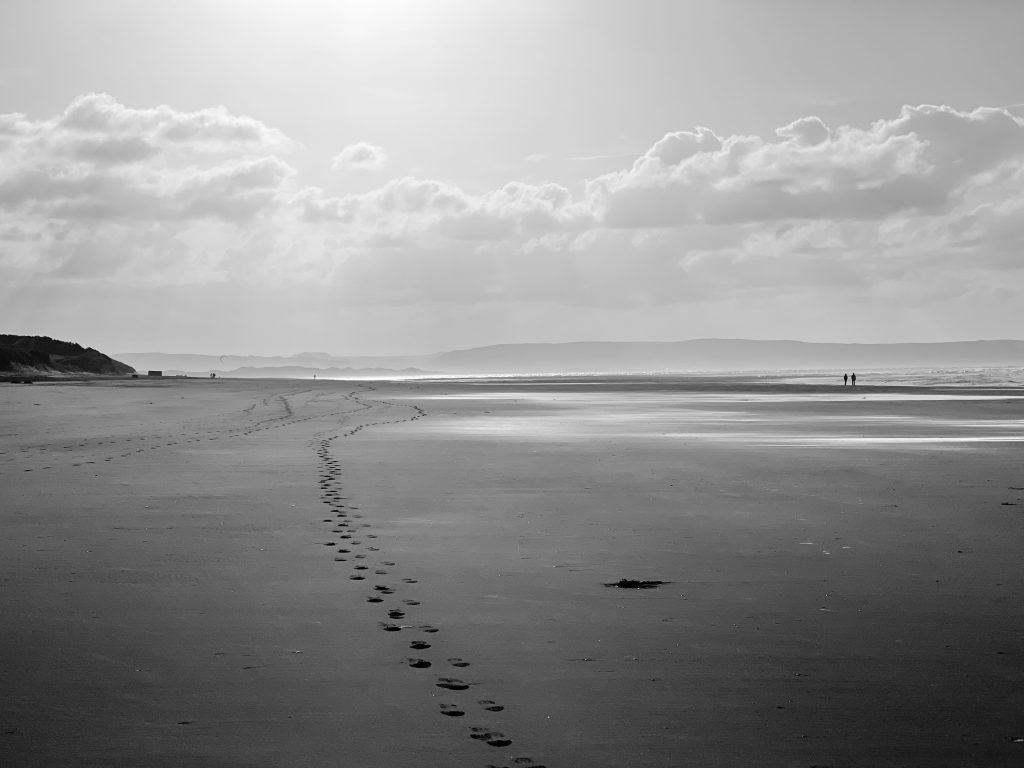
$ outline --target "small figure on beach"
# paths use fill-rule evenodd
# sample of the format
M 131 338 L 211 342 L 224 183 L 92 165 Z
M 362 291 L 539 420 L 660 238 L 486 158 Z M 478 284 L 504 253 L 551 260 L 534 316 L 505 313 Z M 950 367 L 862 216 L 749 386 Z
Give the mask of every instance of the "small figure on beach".
M 856 386 L 857 377 L 856 373 L 852 373 L 850 377 L 852 386 Z
M 843 378 L 844 386 L 847 386 L 849 377 L 848 374 L 844 373 Z

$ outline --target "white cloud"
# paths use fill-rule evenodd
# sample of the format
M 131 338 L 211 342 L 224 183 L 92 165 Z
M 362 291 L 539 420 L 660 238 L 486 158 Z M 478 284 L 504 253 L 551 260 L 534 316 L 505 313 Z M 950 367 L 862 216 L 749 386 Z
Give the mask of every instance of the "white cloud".
M 142 110 L 125 107 L 106 94 L 91 94 L 77 98 L 62 114 L 50 120 L 32 121 L 21 115 L 0 115 L 0 134 L 10 137 L 0 148 L 0 208 L 32 218 L 110 220 L 132 219 L 151 220 L 216 216 L 234 220 L 254 215 L 271 203 L 291 174 L 291 168 L 273 153 L 286 150 L 293 145 L 283 134 L 253 119 L 231 115 L 222 107 L 183 114 L 165 106 Z
M 778 130 L 779 142 L 752 136 L 717 137 L 707 129 L 666 135 L 627 170 L 601 176 L 589 184 L 590 202 L 608 226 L 620 227 L 675 226 L 693 222 L 724 224 L 789 219 L 879 219 L 904 212 L 949 210 L 958 188 L 970 176 L 1019 157 L 1024 149 L 1024 121 L 1001 109 L 978 109 L 967 113 L 928 105 L 904 109 L 897 119 L 877 121 L 867 128 L 843 126 L 831 131 L 816 117 L 801 118 Z
M 103 94 L 88 94 L 75 99 L 59 116 L 36 121 L 20 114 L 0 115 L 0 216 L 20 235 L 0 251 L 0 264 L 62 278 L 83 279 L 117 274 L 135 279 L 207 279 L 217 275 L 224 244 L 245 234 L 238 226 L 255 227 L 262 218 L 273 217 L 283 199 L 293 194 L 289 183 L 295 171 L 279 156 L 295 145 L 280 132 L 252 118 L 234 115 L 222 107 L 183 113 L 166 106 L 147 109 L 130 108 Z
M 799 117 L 767 137 L 717 134 L 709 128 L 666 133 L 643 154 L 621 159 L 622 170 L 589 179 L 579 193 L 560 183 L 510 181 L 496 188 L 472 191 L 454 181 L 409 176 L 392 179 L 367 191 L 338 195 L 303 184 L 284 156 L 295 142 L 257 120 L 214 109 L 180 113 L 169 107 L 133 109 L 103 95 L 86 95 L 49 120 L 36 120 L 20 114 L 0 115 L 0 275 L 9 280 L 85 281 L 98 278 L 153 285 L 316 286 L 352 306 L 464 305 L 536 302 L 583 308 L 615 307 L 622 311 L 719 301 L 741 306 L 784 295 L 884 302 L 901 293 L 919 304 L 952 297 L 968 306 L 980 296 L 992 297 L 1024 278 L 1024 121 L 1003 109 L 958 110 L 930 106 L 906 107 L 899 115 L 862 126 L 828 126 L 816 116 Z M 336 167 L 380 167 L 386 156 L 381 148 L 357 143 L 337 155 Z
M 334 222 L 348 225 L 348 235 L 355 241 L 386 243 L 433 242 L 435 238 L 468 241 L 497 241 L 534 236 L 564 229 L 576 229 L 593 225 L 588 212 L 581 203 L 573 201 L 568 189 L 553 183 L 539 185 L 511 182 L 500 189 L 478 195 L 470 195 L 451 182 L 404 177 L 387 182 L 384 186 L 370 192 L 330 198 L 317 189 L 306 189 L 295 198 L 304 219 L 311 222 Z
M 366 170 L 380 170 L 387 164 L 387 154 L 383 147 L 364 142 L 360 142 L 346 147 L 333 159 L 331 168 L 335 170 L 349 169 Z
M 216 217 L 236 221 L 246 220 L 272 207 L 294 170 L 276 156 L 243 159 L 202 170 L 192 168 L 180 176 L 170 198 L 173 213 L 182 217 Z
M 816 116 L 810 116 L 796 120 L 791 123 L 776 130 L 778 136 L 798 144 L 810 146 L 820 144 L 830 138 L 831 132 L 821 119 Z
M 147 109 L 135 109 L 120 104 L 111 95 L 92 93 L 76 98 L 57 119 L 37 126 L 42 132 L 63 134 L 69 138 L 96 136 L 112 138 L 136 138 L 165 148 L 177 145 L 186 146 L 189 151 L 253 151 L 290 148 L 293 144 L 282 133 L 252 118 L 231 114 L 222 106 L 191 112 L 179 112 L 165 105 Z

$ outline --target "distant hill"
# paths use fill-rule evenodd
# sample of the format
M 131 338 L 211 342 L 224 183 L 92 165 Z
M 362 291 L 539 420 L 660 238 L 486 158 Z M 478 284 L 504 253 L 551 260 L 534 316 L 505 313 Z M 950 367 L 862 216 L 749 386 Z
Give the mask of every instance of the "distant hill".
M 1024 341 L 1008 340 L 894 344 L 848 344 L 732 339 L 702 339 L 676 342 L 582 342 L 539 344 L 504 344 L 418 356 L 339 356 L 309 351 L 291 356 L 220 356 L 158 353 L 124 353 L 117 356 L 141 370 L 160 369 L 166 372 L 205 375 L 212 371 L 227 377 L 296 378 L 380 378 L 415 375 L 448 374 L 671 373 L 776 370 L 853 371 L 872 368 L 973 367 L 1024 366 Z
M 168 374 L 184 374 L 202 376 L 214 372 L 221 376 L 255 378 L 312 378 L 314 373 L 324 378 L 379 378 L 398 375 L 421 375 L 427 372 L 418 366 L 431 356 L 336 356 L 325 353 L 308 352 L 287 356 L 226 355 L 219 356 L 182 353 L 149 353 L 128 352 L 118 354 L 118 358 L 134 366 L 139 370 L 161 370 Z
M 701 339 L 675 342 L 584 342 L 545 344 L 507 344 L 447 352 L 430 359 L 430 368 L 452 373 L 510 374 L 531 373 L 618 373 L 776 370 L 854 370 L 860 368 L 953 367 L 975 367 L 1024 365 L 1024 341 L 1011 340 L 893 344 L 847 344 L 731 339 Z
M 0 334 L 0 372 L 6 372 L 36 375 L 51 373 L 76 374 L 127 375 L 136 372 L 133 368 L 109 357 L 92 348 L 87 348 L 75 343 L 58 340 L 45 336 L 25 336 Z

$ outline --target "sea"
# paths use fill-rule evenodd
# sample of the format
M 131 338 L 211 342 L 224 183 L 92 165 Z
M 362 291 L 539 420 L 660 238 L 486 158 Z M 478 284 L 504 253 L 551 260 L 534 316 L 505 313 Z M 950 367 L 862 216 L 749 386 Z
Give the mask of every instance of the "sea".
M 1024 367 L 977 367 L 973 368 L 881 368 L 856 371 L 858 385 L 889 386 L 966 387 L 1024 387 Z M 785 371 L 763 371 L 755 374 L 780 383 L 809 384 L 841 384 L 843 372 Z

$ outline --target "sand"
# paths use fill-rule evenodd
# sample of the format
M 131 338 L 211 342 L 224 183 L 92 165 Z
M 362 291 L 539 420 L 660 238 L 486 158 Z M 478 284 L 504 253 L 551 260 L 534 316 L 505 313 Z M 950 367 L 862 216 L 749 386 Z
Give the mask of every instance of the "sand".
M 1019 390 L 875 389 L 773 384 L 759 379 L 619 379 L 399 382 L 149 380 L 1 386 L 0 409 L 0 766 L 395 766 L 596 768 L 690 766 L 1009 766 L 1024 763 L 1024 445 L 1024 401 Z M 668 582 L 650 590 L 604 586 L 624 578 Z

